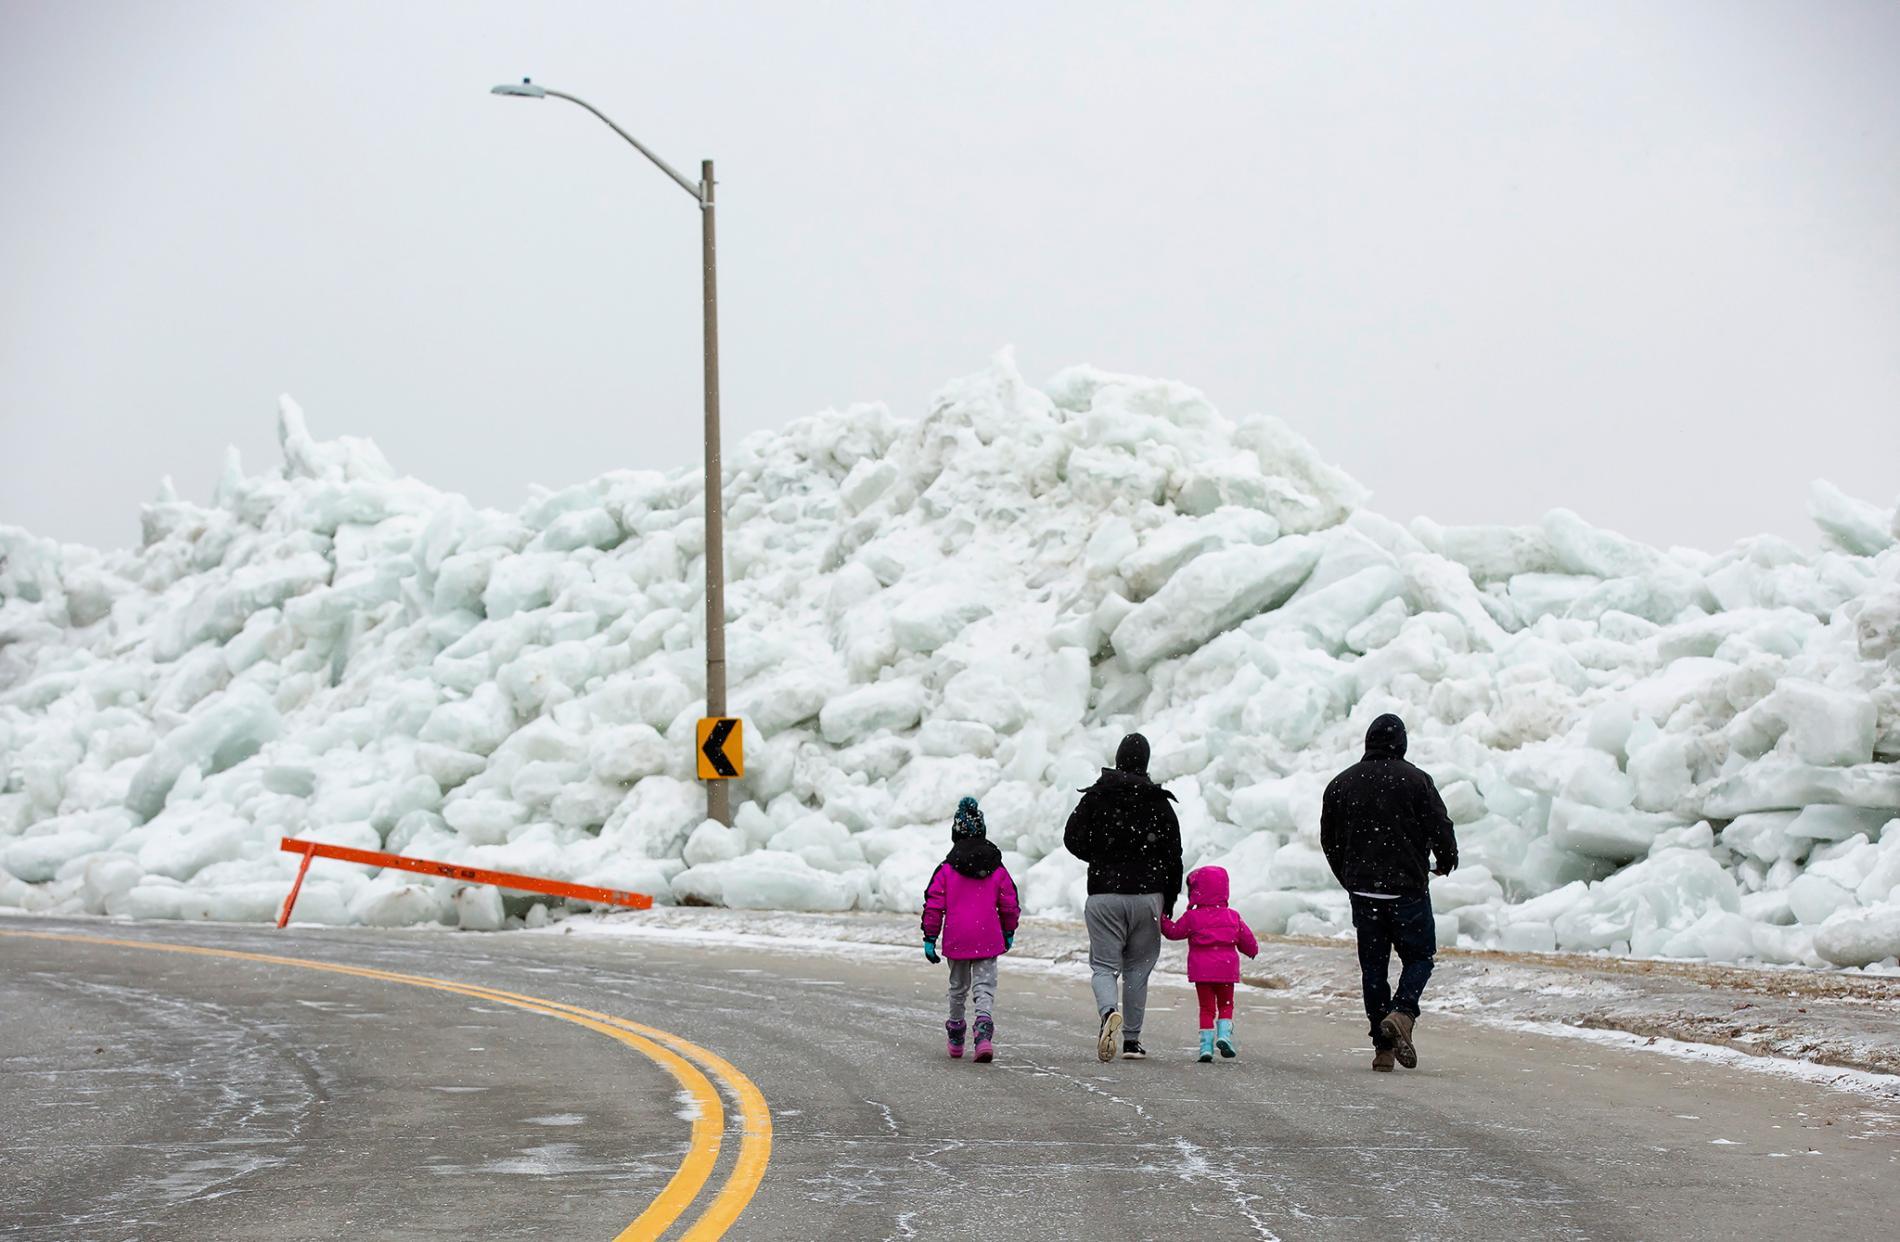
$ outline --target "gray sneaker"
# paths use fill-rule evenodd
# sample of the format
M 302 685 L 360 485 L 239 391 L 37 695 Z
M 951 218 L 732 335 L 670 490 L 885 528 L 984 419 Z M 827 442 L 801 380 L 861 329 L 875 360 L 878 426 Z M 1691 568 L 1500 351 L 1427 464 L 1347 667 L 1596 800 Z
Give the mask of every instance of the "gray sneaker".
M 1123 1020 L 1118 1011 L 1112 1010 L 1103 1016 L 1098 1034 L 1098 1059 L 1103 1062 L 1108 1062 L 1114 1059 L 1118 1051 Z

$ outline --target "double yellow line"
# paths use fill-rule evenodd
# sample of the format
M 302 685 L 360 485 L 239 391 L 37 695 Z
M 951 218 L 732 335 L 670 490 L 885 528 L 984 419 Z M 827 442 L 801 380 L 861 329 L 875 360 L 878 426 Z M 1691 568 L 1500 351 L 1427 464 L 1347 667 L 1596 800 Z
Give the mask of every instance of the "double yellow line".
M 617 1235 L 617 1242 L 656 1242 L 691 1208 L 717 1167 L 725 1132 L 725 1109 L 715 1078 L 735 1100 L 740 1120 L 740 1147 L 722 1188 L 681 1236 L 681 1242 L 707 1242 L 722 1237 L 745 1209 L 758 1189 L 771 1155 L 772 1125 L 769 1110 L 756 1085 L 724 1058 L 669 1032 L 597 1011 L 529 995 L 424 976 L 293 957 L 170 943 L 48 932 L 0 931 L 2 935 L 228 958 L 344 974 L 448 992 L 507 1005 L 573 1023 L 624 1043 L 668 1071 L 695 1104 L 688 1154 L 666 1186 L 641 1215 Z

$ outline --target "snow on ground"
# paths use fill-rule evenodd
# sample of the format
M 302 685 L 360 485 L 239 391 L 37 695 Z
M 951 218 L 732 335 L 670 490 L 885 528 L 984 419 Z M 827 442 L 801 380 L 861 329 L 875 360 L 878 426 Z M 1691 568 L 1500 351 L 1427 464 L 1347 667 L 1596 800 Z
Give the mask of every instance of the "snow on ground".
M 1441 953 L 1428 993 L 1426 1024 L 1438 1032 L 1444 1015 L 1510 1029 L 1596 1041 L 1786 1076 L 1888 1101 L 1900 1100 L 1900 975 L 1647 961 L 1588 955 L 1451 950 Z M 540 933 L 742 948 L 750 951 L 918 961 L 915 918 L 879 913 L 801 914 L 679 908 L 637 914 L 621 912 L 568 918 Z M 1352 945 L 1335 940 L 1269 937 L 1257 959 L 1243 964 L 1244 992 L 1285 1007 L 1326 1012 L 1348 1032 L 1364 1030 L 1357 964 Z M 1004 970 L 1060 974 L 1076 982 L 1082 1012 L 1087 1013 L 1087 930 L 1074 920 L 1035 918 L 1025 921 Z M 1184 945 L 1166 944 L 1158 967 L 1157 986 L 1187 989 Z
M 1509 1029 L 1601 1042 L 1796 1078 L 1888 1101 L 1900 1100 L 1900 976 L 1632 961 L 1600 955 L 1519 955 L 1474 949 L 1442 953 L 1429 991 L 1427 1023 L 1435 1030 L 1444 1015 Z M 907 917 L 853 912 L 829 915 L 680 909 L 569 918 L 546 932 L 743 948 L 770 953 L 821 953 L 916 960 L 916 923 Z M 1335 940 L 1265 938 L 1260 958 L 1243 965 L 1243 982 L 1281 1005 L 1334 1014 L 1348 1031 L 1363 1029 L 1357 965 L 1351 946 Z M 1037 918 L 1026 921 L 1005 970 L 1030 970 L 1072 977 L 1086 1003 L 1087 931 L 1075 920 Z M 1185 988 L 1185 948 L 1168 944 L 1159 963 L 1156 986 Z
M 1814 485 L 1818 553 L 1764 535 L 1719 554 L 1650 548 L 1559 510 L 1526 527 L 1403 525 L 1362 508 L 1363 491 L 1278 419 L 1227 420 L 1189 387 L 1076 368 L 1036 390 L 1005 359 L 946 388 L 917 421 L 869 405 L 803 419 L 727 454 L 729 662 L 749 752 L 733 829 L 705 823 L 691 745 L 703 698 L 702 488 L 696 472 L 617 471 L 497 513 L 398 475 L 366 440 L 316 441 L 288 399 L 281 410 L 282 469 L 253 477 L 231 456 L 208 506 L 163 494 L 143 510 L 143 547 L 111 554 L 0 530 L 0 906 L 160 918 L 267 919 L 282 898 L 295 860 L 275 847 L 288 834 L 741 907 L 818 911 L 913 909 L 960 796 L 978 795 L 1032 912 L 1073 915 L 1083 898 L 1083 867 L 1059 849 L 1066 812 L 1124 731 L 1138 726 L 1154 740 L 1155 772 L 1180 796 L 1188 861 L 1226 864 L 1237 904 L 1262 932 L 1327 935 L 1346 929 L 1347 909 L 1317 850 L 1319 793 L 1380 711 L 1400 712 L 1459 825 L 1464 865 L 1433 890 L 1444 939 L 1467 945 L 1850 967 L 1893 963 L 1900 939 L 1900 516 Z M 298 914 L 315 921 L 496 927 L 547 917 L 526 899 L 320 861 Z

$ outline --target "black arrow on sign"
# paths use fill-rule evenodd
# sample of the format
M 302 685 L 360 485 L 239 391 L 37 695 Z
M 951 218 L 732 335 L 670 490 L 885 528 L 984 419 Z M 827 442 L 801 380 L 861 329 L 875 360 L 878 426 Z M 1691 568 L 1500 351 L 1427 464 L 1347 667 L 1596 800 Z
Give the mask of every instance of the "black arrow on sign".
M 731 718 L 721 718 L 713 725 L 701 749 L 714 771 L 722 777 L 737 777 L 737 770 L 722 749 L 738 722 Z

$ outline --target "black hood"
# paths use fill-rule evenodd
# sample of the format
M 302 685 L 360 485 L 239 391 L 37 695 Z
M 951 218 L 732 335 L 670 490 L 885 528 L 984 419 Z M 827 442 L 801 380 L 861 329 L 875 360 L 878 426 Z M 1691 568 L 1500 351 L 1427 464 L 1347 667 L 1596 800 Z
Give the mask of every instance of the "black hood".
M 1121 772 L 1146 775 L 1150 757 L 1150 743 L 1141 733 L 1132 733 L 1125 736 L 1119 744 L 1116 756 L 1115 768 Z
M 1001 852 L 993 843 L 982 837 L 969 837 L 955 842 L 945 860 L 958 873 L 972 879 L 984 879 L 1002 866 Z
M 1398 715 L 1388 713 L 1380 715 L 1370 724 L 1365 739 L 1365 758 L 1401 758 L 1406 754 L 1407 740 L 1405 725 Z
M 1155 783 L 1145 772 L 1132 772 L 1117 768 L 1104 768 L 1092 789 L 1114 792 L 1148 793 L 1170 801 L 1177 801 L 1174 795 L 1164 787 Z M 1085 793 L 1091 790 L 1081 790 Z

